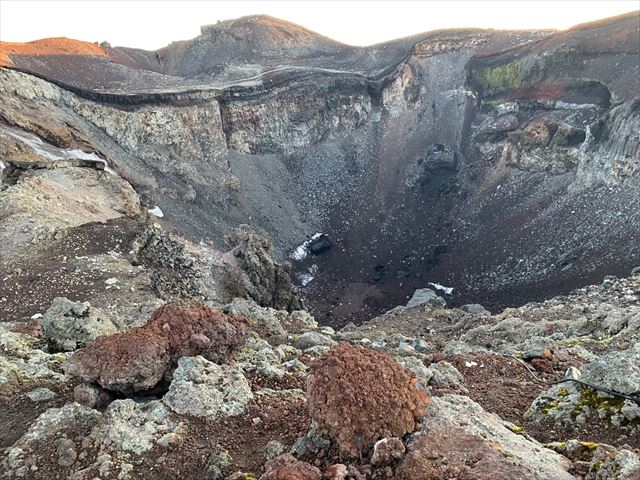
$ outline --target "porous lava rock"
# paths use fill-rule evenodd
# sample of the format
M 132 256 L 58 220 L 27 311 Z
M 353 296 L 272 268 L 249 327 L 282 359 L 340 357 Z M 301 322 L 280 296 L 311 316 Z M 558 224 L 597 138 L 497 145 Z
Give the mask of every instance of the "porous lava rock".
M 270 461 L 265 464 L 265 472 L 260 478 L 260 480 L 321 480 L 322 478 L 319 469 L 305 462 L 298 461 L 291 454 L 284 454 Z
M 159 308 L 146 325 L 132 329 L 124 333 L 100 337 L 86 347 L 76 352 L 64 365 L 65 372 L 86 382 L 96 383 L 108 390 L 129 394 L 150 389 L 175 368 L 180 357 L 201 355 L 208 360 L 220 363 L 228 362 L 243 346 L 249 331 L 248 323 L 244 318 L 230 317 L 203 304 L 176 302 Z
M 64 369 L 67 374 L 87 382 L 96 383 L 108 390 L 129 394 L 150 389 L 158 383 L 169 368 L 170 360 L 168 339 L 156 328 L 137 327 L 124 333 L 100 337 L 86 347 L 77 351 L 64 365 Z
M 310 415 L 336 442 L 342 455 L 353 457 L 365 454 L 378 439 L 385 437 L 400 437 L 415 430 L 417 422 L 426 414 L 430 398 L 419 379 L 387 354 L 342 343 L 312 363 L 307 383 L 307 398 Z
M 169 342 L 171 361 L 175 363 L 181 357 L 190 357 L 200 355 L 209 360 L 216 363 L 226 363 L 234 357 L 241 349 L 249 333 L 249 323 L 245 318 L 229 316 L 203 304 L 193 303 L 175 302 L 159 307 L 144 328 L 159 329 Z

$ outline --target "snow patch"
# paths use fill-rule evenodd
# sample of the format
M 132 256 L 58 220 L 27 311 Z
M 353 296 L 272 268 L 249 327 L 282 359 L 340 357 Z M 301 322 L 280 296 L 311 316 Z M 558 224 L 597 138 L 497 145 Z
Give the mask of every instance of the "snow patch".
M 322 236 L 322 233 L 315 233 L 311 238 L 300 245 L 296 247 L 290 256 L 291 259 L 298 261 L 300 261 L 306 258 L 309 252 L 308 247 L 312 241 L 316 240 Z
M 116 172 L 112 170 L 104 159 L 100 157 L 94 152 L 88 153 L 78 149 L 62 149 L 45 142 L 40 138 L 34 134 L 5 126 L 3 129 L 4 132 L 27 145 L 39 155 L 49 161 L 68 160 L 84 160 L 96 163 L 101 164 L 106 172 L 117 176 Z
M 447 287 L 442 285 L 438 283 L 429 282 L 429 285 L 433 286 L 435 289 L 440 290 L 446 294 L 450 296 L 453 292 L 455 290 L 451 287 Z
M 301 272 L 295 275 L 300 282 L 303 287 L 307 285 L 312 281 L 313 281 L 318 271 L 318 265 L 314 264 L 306 270 L 308 272 Z
M 164 214 L 160 207 L 156 205 L 152 208 L 147 210 L 151 213 L 151 214 L 159 218 L 163 218 L 164 216 Z

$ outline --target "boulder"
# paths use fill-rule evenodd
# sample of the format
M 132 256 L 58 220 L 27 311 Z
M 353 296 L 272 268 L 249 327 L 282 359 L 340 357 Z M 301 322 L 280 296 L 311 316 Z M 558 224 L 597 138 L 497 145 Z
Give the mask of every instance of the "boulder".
M 100 337 L 86 347 L 76 352 L 64 365 L 65 372 L 86 382 L 96 383 L 105 389 L 127 394 L 151 389 L 167 374 L 172 373 L 180 357 L 201 355 L 208 360 L 224 363 L 232 359 L 243 346 L 249 331 L 246 319 L 228 316 L 203 304 L 178 302 L 165 305 L 157 310 L 146 325 L 132 329 L 127 332 L 106 337 Z
M 57 297 L 41 319 L 42 336 L 51 349 L 59 351 L 72 351 L 85 346 L 100 336 L 115 334 L 119 331 L 105 313 L 86 302 L 73 302 L 64 297 Z
M 434 397 L 427 416 L 423 420 L 423 429 L 411 437 L 407 447 L 407 452 L 395 471 L 394 480 L 439 480 L 445 478 L 472 478 L 478 480 L 518 479 L 525 480 L 549 479 L 568 480 L 575 478 L 569 472 L 571 461 L 525 437 L 517 435 L 505 427 L 500 418 L 483 410 L 481 406 L 464 396 L 446 395 L 441 397 Z
M 427 288 L 421 289 L 416 289 L 412 297 L 406 305 L 406 308 L 411 308 L 426 305 L 443 308 L 446 307 L 446 301 L 441 297 L 437 295 L 435 291 Z
M 184 357 L 179 360 L 169 389 L 162 401 L 178 414 L 186 414 L 198 417 L 215 417 L 221 414 L 231 416 L 243 413 L 247 404 L 253 397 L 249 384 L 238 366 L 228 366 L 222 367 L 205 359 L 201 356 L 195 357 Z
M 328 432 L 344 456 L 357 457 L 369 451 L 378 439 L 388 436 L 400 437 L 415 430 L 417 422 L 425 415 L 430 398 L 423 387 L 423 383 L 414 375 L 385 353 L 353 346 L 343 343 L 333 349 L 313 362 L 307 382 L 307 400 L 310 417 Z
M 162 379 L 166 371 L 170 369 L 171 361 L 169 350 L 169 340 L 157 329 L 150 329 L 145 326 L 132 329 L 125 333 L 121 333 L 106 337 L 100 337 L 86 347 L 77 351 L 64 365 L 64 372 L 85 382 L 96 383 L 108 390 L 119 392 L 127 395 L 132 393 L 151 389 Z
M 305 350 L 311 348 L 319 346 L 332 347 L 338 344 L 326 335 L 316 332 L 305 332 L 300 336 L 296 342 L 295 347 L 301 350 Z

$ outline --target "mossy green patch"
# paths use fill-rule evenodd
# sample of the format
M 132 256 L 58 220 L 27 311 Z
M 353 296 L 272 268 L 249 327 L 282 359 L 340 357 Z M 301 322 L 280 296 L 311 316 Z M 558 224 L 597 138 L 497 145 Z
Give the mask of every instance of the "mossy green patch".
M 515 61 L 493 67 L 475 69 L 471 71 L 471 76 L 474 81 L 485 90 L 489 90 L 494 93 L 498 93 L 505 90 L 514 90 L 519 88 L 523 82 L 523 66 L 521 60 L 513 60 Z

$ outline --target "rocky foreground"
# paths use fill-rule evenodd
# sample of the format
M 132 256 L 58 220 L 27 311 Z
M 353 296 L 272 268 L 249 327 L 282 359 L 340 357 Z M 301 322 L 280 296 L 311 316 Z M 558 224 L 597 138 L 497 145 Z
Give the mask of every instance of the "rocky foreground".
M 0 323 L 0 411 L 3 478 L 141 479 L 145 478 L 226 479 L 443 479 L 526 478 L 537 479 L 636 479 L 640 477 L 640 270 L 625 279 L 607 277 L 601 285 L 589 286 L 562 297 L 490 314 L 480 304 L 448 309 L 444 300 L 429 289 L 418 290 L 410 302 L 360 326 L 350 324 L 339 331 L 319 326 L 304 309 L 287 279 L 287 266 L 273 262 L 269 240 L 244 226 L 229 237 L 230 252 L 223 254 L 204 244 L 195 245 L 163 232 L 148 213 L 137 217 L 75 227 L 29 245 L 38 268 L 55 266 L 55 247 L 87 234 L 93 228 L 127 228 L 138 232 L 101 253 L 95 244 L 90 252 L 78 246 L 55 277 L 76 297 L 83 291 L 87 302 L 57 296 L 29 320 Z M 73 290 L 72 275 L 79 272 L 90 278 L 99 272 L 98 280 Z M 25 308 L 7 288 L 2 300 L 5 310 Z M 47 245 L 48 265 L 34 252 Z

